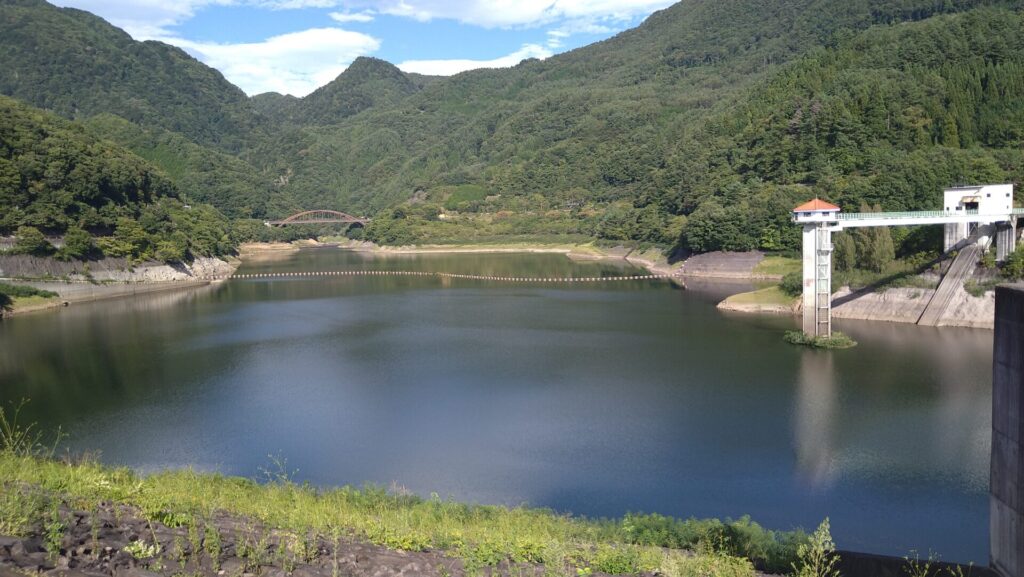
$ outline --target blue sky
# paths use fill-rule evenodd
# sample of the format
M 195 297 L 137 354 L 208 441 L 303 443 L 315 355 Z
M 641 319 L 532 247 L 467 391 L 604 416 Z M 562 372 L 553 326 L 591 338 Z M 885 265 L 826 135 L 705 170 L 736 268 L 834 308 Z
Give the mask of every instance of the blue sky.
M 137 40 L 155 39 L 179 46 L 220 72 L 250 95 L 272 91 L 302 96 L 335 78 L 358 56 L 372 56 L 384 59 L 409 72 L 448 75 L 475 68 L 512 66 L 529 57 L 543 58 L 603 39 L 638 24 L 651 13 L 674 3 L 670 0 L 218 0 L 57 0 L 55 4 L 88 10 L 124 29 Z

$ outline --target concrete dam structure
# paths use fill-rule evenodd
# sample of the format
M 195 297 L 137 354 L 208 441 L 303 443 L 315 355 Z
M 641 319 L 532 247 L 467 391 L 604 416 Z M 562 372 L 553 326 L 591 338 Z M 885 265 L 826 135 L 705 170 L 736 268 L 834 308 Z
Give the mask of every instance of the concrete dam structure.
M 970 273 L 982 251 L 995 241 L 997 261 L 1002 261 L 1015 250 L 1017 219 L 1024 215 L 1024 209 L 1013 208 L 1013 184 L 1000 184 L 945 189 L 943 210 L 934 211 L 843 213 L 839 207 L 818 198 L 794 208 L 792 221 L 803 226 L 802 260 L 803 290 L 802 331 L 809 336 L 831 337 L 831 319 L 832 233 L 852 228 L 887 226 L 908 226 L 932 224 L 944 224 L 944 248 L 946 252 L 957 250 L 961 251 L 933 298 L 936 306 L 929 305 L 922 317 L 920 324 L 927 324 L 941 317 L 954 291 Z
M 993 362 L 992 427 L 990 489 L 990 566 L 1003 577 L 1024 577 L 1024 284 L 997 286 Z

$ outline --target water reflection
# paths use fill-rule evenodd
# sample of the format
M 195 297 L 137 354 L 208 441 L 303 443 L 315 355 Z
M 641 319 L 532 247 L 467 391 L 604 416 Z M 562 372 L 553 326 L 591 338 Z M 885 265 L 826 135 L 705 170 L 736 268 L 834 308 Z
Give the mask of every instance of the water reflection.
M 0 323 L 0 401 L 32 396 L 32 419 L 69 430 L 72 450 L 101 450 L 105 461 L 146 470 L 187 465 L 257 477 L 269 454 L 282 454 L 303 481 L 324 485 L 398 482 L 411 490 L 488 503 L 527 503 L 596 516 L 648 510 L 678 516 L 736 517 L 747 514 L 770 528 L 813 527 L 829 515 L 840 546 L 892 554 L 932 548 L 948 559 L 985 560 L 991 333 L 844 321 L 839 328 L 861 342 L 855 349 L 827 354 L 786 346 L 780 334 L 797 323 L 792 317 L 724 315 L 713 305 L 742 284 L 691 283 L 688 291 L 654 280 L 595 285 L 518 285 L 426 277 L 336 277 L 233 281 L 207 289 L 72 307 L 57 314 L 18 318 Z M 246 265 L 245 272 L 360 269 L 427 270 L 507 276 L 600 276 L 635 272 L 624 263 L 575 262 L 558 255 L 397 255 L 386 258 L 342 251 L 314 250 Z
M 808 350 L 801 353 L 794 412 L 795 418 L 794 433 L 797 456 L 797 473 L 800 479 L 815 491 L 829 487 L 836 477 L 835 462 L 835 427 L 838 422 L 839 412 L 838 402 L 839 394 L 835 377 L 832 353 Z

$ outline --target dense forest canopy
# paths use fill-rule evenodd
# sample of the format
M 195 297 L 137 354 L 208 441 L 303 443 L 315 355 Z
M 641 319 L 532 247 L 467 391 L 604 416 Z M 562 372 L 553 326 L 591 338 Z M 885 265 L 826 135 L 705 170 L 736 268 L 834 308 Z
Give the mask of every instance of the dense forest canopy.
M 231 218 L 279 217 L 300 209 L 330 208 L 377 217 L 365 233 L 378 242 L 401 243 L 532 235 L 607 239 L 697 250 L 793 249 L 799 240 L 787 216 L 794 205 L 816 194 L 855 210 L 863 204 L 894 210 L 935 208 L 942 188 L 958 182 L 1020 182 L 1024 166 L 1024 1 L 1008 0 L 684 0 L 611 39 L 541 61 L 531 59 L 509 69 L 472 71 L 443 79 L 406 74 L 384 61 L 361 57 L 334 81 L 302 99 L 268 93 L 248 99 L 218 74 L 178 49 L 152 42 L 138 43 L 94 16 L 30 0 L 0 3 L 0 92 L 81 121 L 91 133 L 126 147 L 159 168 L 184 199 L 211 203 Z
M 65 236 L 65 249 L 59 256 L 86 258 L 103 255 L 178 261 L 197 256 L 223 254 L 231 249 L 226 219 L 211 205 L 186 205 L 181 201 L 175 184 L 164 173 L 142 158 L 109 141 L 98 138 L 83 126 L 0 95 L 0 208 L 0 234 L 16 233 L 22 252 L 45 255 L 53 252 L 43 234 Z

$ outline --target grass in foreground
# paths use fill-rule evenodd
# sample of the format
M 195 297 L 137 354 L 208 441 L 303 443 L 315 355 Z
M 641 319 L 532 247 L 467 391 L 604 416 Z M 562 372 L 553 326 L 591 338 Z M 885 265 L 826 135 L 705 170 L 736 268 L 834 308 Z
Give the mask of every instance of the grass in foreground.
M 45 526 L 55 499 L 62 499 L 78 510 L 93 510 L 101 500 L 137 506 L 147 518 L 175 527 L 197 523 L 221 511 L 254 519 L 269 527 L 299 534 L 347 535 L 395 549 L 417 551 L 437 548 L 463 560 L 468 567 L 492 567 L 504 561 L 539 563 L 622 575 L 665 570 L 669 576 L 702 574 L 754 576 L 753 560 L 761 567 L 781 572 L 797 561 L 796 550 L 807 539 L 802 532 L 784 533 L 765 530 L 752 521 L 678 520 L 658 515 L 628 515 L 622 520 L 592 520 L 523 507 L 473 506 L 433 497 L 429 499 L 392 493 L 378 487 L 321 490 L 279 479 L 262 485 L 246 479 L 181 470 L 141 477 L 128 470 L 107 468 L 89 460 L 72 464 L 42 458 L 0 453 L 0 534 L 23 535 L 34 526 Z M 13 489 L 20 486 L 39 488 L 29 492 Z
M 658 515 L 627 514 L 622 520 L 593 520 L 536 508 L 468 505 L 432 496 L 429 500 L 376 487 L 324 489 L 294 483 L 281 474 L 262 484 L 246 479 L 181 469 L 142 477 L 125 468 L 110 468 L 87 459 L 74 462 L 54 460 L 37 433 L 17 425 L 17 410 L 8 419 L 0 407 L 0 535 L 22 535 L 53 525 L 50 515 L 60 500 L 79 510 L 94 510 L 101 501 L 137 506 L 146 518 L 174 527 L 191 526 L 223 512 L 255 519 L 269 528 L 301 534 L 346 535 L 398 550 L 440 550 L 464 560 L 466 567 L 489 567 L 506 561 L 544 564 L 548 568 L 574 568 L 580 576 L 595 572 L 630 574 L 656 571 L 666 575 L 715 575 L 754 576 L 754 566 L 776 573 L 787 572 L 800 560 L 798 549 L 809 542 L 803 531 L 779 532 L 764 529 L 746 517 L 736 521 L 679 519 Z

